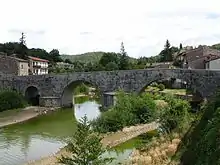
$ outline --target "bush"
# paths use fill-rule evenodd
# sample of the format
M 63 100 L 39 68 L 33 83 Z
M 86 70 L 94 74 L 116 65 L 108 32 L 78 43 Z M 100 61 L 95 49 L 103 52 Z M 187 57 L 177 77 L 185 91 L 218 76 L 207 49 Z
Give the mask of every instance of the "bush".
M 163 131 L 168 132 L 174 131 L 181 132 L 186 129 L 189 125 L 189 124 L 191 117 L 190 113 L 189 112 L 191 108 L 190 109 L 190 105 L 187 101 L 180 99 L 175 98 L 174 96 L 168 95 L 169 96 L 164 96 L 164 100 L 168 103 L 168 105 L 162 112 L 160 116 L 160 122 L 162 126 L 161 127 Z
M 89 92 L 89 87 L 87 86 L 83 83 L 79 85 L 79 87 L 78 85 L 74 91 L 75 94 L 88 94 Z
M 160 91 L 163 91 L 165 88 L 164 84 L 160 84 L 156 87 L 158 87 Z
M 182 139 L 182 142 L 176 154 L 176 158 L 180 159 L 180 163 L 183 165 L 219 165 L 220 163 L 220 149 L 219 151 L 220 145 L 219 140 L 220 134 L 220 95 L 218 92 L 218 95 L 207 102 L 202 108 L 202 113 L 199 113 L 199 117 L 196 118 L 194 123 L 193 123 L 188 131 L 184 136 Z
M 106 112 L 102 113 L 100 117 L 92 122 L 93 127 L 96 131 L 104 133 L 109 132 L 114 132 L 119 130 L 126 126 L 129 126 L 142 123 L 147 123 L 153 121 L 157 118 L 156 105 L 154 101 L 149 94 L 144 94 L 140 96 L 139 96 L 132 94 L 126 94 L 122 92 L 118 93 L 117 101 L 116 105 L 113 108 Z
M 101 142 L 102 138 L 101 138 L 90 129 L 90 125 L 86 116 L 82 118 L 78 124 L 77 122 L 77 129 L 73 136 L 73 139 L 69 142 L 67 146 L 67 150 L 72 154 L 68 156 L 63 156 L 63 155 L 58 159 L 59 163 L 67 165 L 87 165 L 91 164 L 98 165 L 103 165 L 108 164 L 112 162 L 113 158 L 103 158 L 102 155 L 107 152 L 107 149 L 103 147 L 102 143 Z
M 23 96 L 19 94 L 14 91 L 4 91 L 0 92 L 0 112 L 7 110 L 19 108 L 24 108 L 27 104 Z

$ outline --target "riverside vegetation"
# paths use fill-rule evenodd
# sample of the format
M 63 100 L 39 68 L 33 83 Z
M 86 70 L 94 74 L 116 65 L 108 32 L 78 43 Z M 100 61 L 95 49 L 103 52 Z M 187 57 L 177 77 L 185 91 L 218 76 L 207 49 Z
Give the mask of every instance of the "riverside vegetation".
M 142 139 L 145 139 L 145 143 L 141 144 L 138 148 L 142 151 L 147 151 L 146 147 L 152 139 L 154 137 L 160 137 L 169 135 L 176 132 L 181 133 L 188 128 L 189 124 L 191 121 L 190 106 L 188 102 L 184 100 L 178 99 L 172 96 L 164 96 L 148 94 L 145 93 L 139 96 L 132 94 L 126 94 L 120 91 L 118 94 L 118 100 L 115 106 L 108 111 L 102 113 L 100 117 L 95 120 L 91 122 L 92 129 L 90 133 L 91 135 L 93 134 L 100 133 L 115 132 L 125 127 L 138 124 L 146 123 L 157 120 L 158 118 L 161 125 L 159 129 L 146 134 L 142 135 Z M 93 142 L 88 142 L 87 140 L 83 140 L 82 143 L 86 143 L 86 146 L 88 148 L 88 153 L 84 152 L 80 155 L 88 156 L 91 151 L 97 156 L 94 157 L 98 158 L 102 152 L 99 152 L 92 150 L 89 151 L 89 149 L 93 148 Z M 80 139 L 76 136 L 74 144 L 70 141 L 69 146 L 74 146 L 69 151 L 75 155 L 77 155 L 78 149 L 74 151 L 74 148 L 79 148 L 85 146 L 84 144 L 79 143 Z M 73 160 L 76 161 L 76 157 L 71 156 L 71 159 L 74 159 L 69 162 L 70 163 L 63 161 L 64 164 L 70 165 Z M 85 137 L 90 135 L 86 133 L 81 132 Z M 68 157 L 64 160 L 70 160 Z M 99 143 L 95 145 L 99 146 Z M 102 140 L 100 138 L 99 142 Z
M 101 142 L 102 138 L 94 132 L 91 129 L 90 125 L 86 116 L 84 116 L 81 121 L 77 123 L 77 127 L 76 132 L 75 132 L 73 137 L 73 141 L 68 144 L 67 149 L 72 155 L 69 157 L 61 156 L 63 157 L 59 158 L 59 163 L 61 163 L 67 165 L 90 165 L 88 164 L 95 165 L 105 165 L 109 163 L 114 159 L 112 158 L 103 158 L 102 156 L 107 150 L 108 149 L 104 148 Z
M 102 113 L 100 117 L 90 123 L 93 129 L 86 133 L 90 140 L 85 142 L 87 147 L 94 146 L 91 142 L 90 135 L 95 135 L 97 140 L 93 140 L 94 144 L 98 145 L 101 140 L 98 132 L 102 133 L 113 132 L 120 130 L 124 127 L 143 123 L 147 123 L 159 119 L 160 127 L 157 131 L 145 134 L 140 137 L 146 140 L 140 145 L 132 156 L 134 158 L 131 163 L 144 162 L 150 164 L 166 164 L 199 165 L 203 164 L 206 165 L 216 165 L 220 164 L 219 151 L 219 125 L 220 96 L 218 95 L 210 101 L 204 103 L 200 111 L 196 113 L 191 113 L 191 108 L 188 102 L 184 100 L 178 99 L 170 95 L 163 96 L 156 94 L 149 94 L 143 93 L 142 95 L 138 96 L 134 94 L 126 94 L 120 91 L 118 95 L 118 103 L 108 111 Z M 24 98 L 14 91 L 2 91 L 0 94 L 0 99 L 1 111 L 8 109 L 21 108 L 27 105 Z M 90 156 L 98 159 L 105 148 L 101 148 L 100 152 L 92 149 L 88 152 L 92 152 Z M 81 145 L 81 147 L 86 147 L 81 140 L 82 143 L 74 143 L 77 145 Z M 141 156 L 137 159 L 137 153 Z
M 18 93 L 14 91 L 0 91 L 0 112 L 6 111 L 7 110 L 14 109 L 23 108 L 27 106 L 27 103 L 24 97 Z

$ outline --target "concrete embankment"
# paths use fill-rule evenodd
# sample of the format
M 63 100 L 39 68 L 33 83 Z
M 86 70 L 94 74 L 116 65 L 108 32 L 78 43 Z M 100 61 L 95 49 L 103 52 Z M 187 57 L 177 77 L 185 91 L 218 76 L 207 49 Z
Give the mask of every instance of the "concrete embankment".
M 124 128 L 122 131 L 119 131 L 115 133 L 112 133 L 106 134 L 102 140 L 103 145 L 106 146 L 113 147 L 125 142 L 131 139 L 149 131 L 155 130 L 160 125 L 156 122 L 152 122 L 152 123 L 145 124 L 134 126 Z M 39 160 L 33 161 L 26 164 L 27 165 L 58 165 L 57 160 L 61 155 L 65 155 L 67 156 L 71 155 L 64 149 L 62 149 L 58 152 L 53 154 L 53 155 L 43 158 Z

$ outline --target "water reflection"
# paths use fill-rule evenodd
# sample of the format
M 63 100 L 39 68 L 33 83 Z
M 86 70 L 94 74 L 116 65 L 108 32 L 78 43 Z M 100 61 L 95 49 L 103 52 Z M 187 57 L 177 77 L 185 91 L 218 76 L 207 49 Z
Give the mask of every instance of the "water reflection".
M 21 165 L 29 161 L 34 160 L 40 159 L 42 157 L 48 156 L 58 151 L 60 148 L 65 146 L 68 138 L 74 134 L 76 127 L 76 120 L 78 120 L 86 114 L 90 121 L 100 115 L 99 104 L 91 100 L 89 102 L 88 98 L 81 99 L 81 103 L 75 105 L 75 109 L 68 109 L 62 110 L 46 115 L 35 118 L 23 123 L 12 125 L 0 130 L 0 165 Z M 124 149 L 125 152 L 120 154 L 119 158 L 123 158 L 129 156 L 127 152 L 131 153 L 130 146 L 129 149 L 130 150 Z M 113 151 L 109 154 L 116 157 L 117 153 Z
M 75 109 L 75 114 L 72 109 L 67 109 L 58 111 L 51 114 L 46 115 L 38 117 L 26 122 L 10 126 L 0 130 L 0 165 L 19 165 L 23 164 L 28 161 L 33 160 L 39 159 L 43 156 L 47 156 L 58 151 L 62 147 L 66 146 L 66 141 L 68 137 L 72 136 L 75 131 L 76 125 L 76 120 L 78 120 L 86 114 L 91 121 L 100 114 L 98 107 L 100 106 L 94 101 L 88 101 L 87 102 L 88 98 L 81 99 L 82 104 L 76 104 Z
M 96 118 L 100 115 L 99 105 L 94 101 L 90 101 L 80 104 L 76 104 L 75 107 L 75 117 L 77 120 L 78 121 L 84 116 L 86 115 L 88 118 L 88 120 L 92 120 Z

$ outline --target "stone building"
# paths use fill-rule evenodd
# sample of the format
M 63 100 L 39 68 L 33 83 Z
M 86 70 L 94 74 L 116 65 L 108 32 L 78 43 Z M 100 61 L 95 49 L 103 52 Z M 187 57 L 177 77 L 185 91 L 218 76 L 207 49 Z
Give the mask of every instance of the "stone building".
M 215 49 L 212 49 L 206 46 L 199 46 L 199 47 L 194 49 L 190 49 L 180 52 L 177 57 L 178 60 L 182 61 L 182 68 L 191 69 L 205 69 L 206 67 L 206 60 L 210 58 L 216 58 L 220 57 L 220 51 Z
M 220 70 L 220 57 L 210 57 L 205 60 L 205 65 L 207 70 Z
M 48 65 L 49 61 L 44 59 L 42 59 L 35 57 L 30 56 L 28 57 L 29 59 L 29 74 L 32 75 L 41 75 L 48 74 Z
M 23 59 L 17 58 L 14 56 L 16 55 L 8 56 L 4 53 L 0 53 L 0 72 L 4 73 L 5 74 L 10 74 L 14 75 L 23 76 L 28 75 L 28 71 L 29 67 L 28 65 L 28 61 Z

